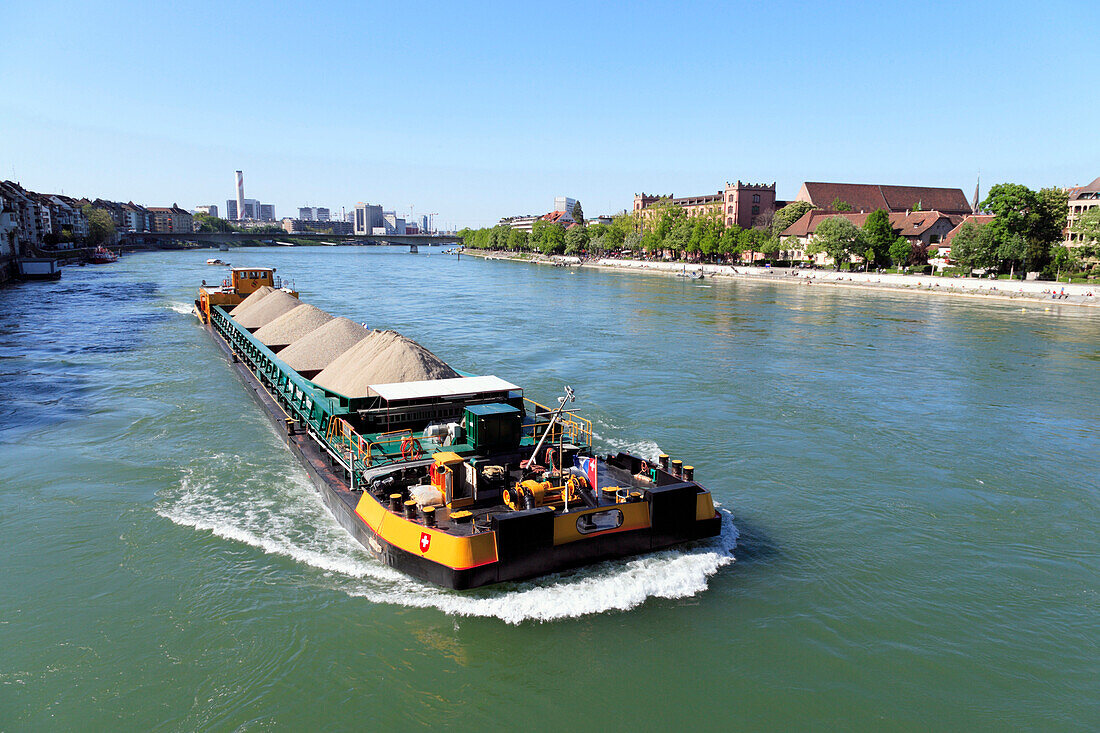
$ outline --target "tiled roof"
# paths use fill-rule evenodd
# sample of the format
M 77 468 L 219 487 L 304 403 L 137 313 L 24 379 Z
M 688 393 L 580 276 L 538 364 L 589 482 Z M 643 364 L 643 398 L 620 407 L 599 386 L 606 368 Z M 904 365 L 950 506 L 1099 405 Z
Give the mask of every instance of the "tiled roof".
M 813 182 L 806 182 L 804 185 L 812 203 L 819 208 L 827 210 L 835 200 L 847 202 L 855 212 L 871 212 L 880 208 L 893 212 L 901 212 L 919 207 L 924 210 L 934 210 L 950 214 L 969 214 L 972 209 L 961 189 L 925 187 Z
M 1084 186 L 1076 187 L 1069 189 L 1069 196 L 1070 200 L 1075 200 L 1083 193 L 1093 193 L 1100 192 L 1100 177 L 1099 177 L 1090 183 Z
M 995 215 L 971 215 L 963 218 L 963 220 L 949 232 L 945 236 L 941 244 L 942 247 L 950 247 L 953 239 L 960 230 L 963 224 L 968 222 L 980 226 L 988 223 L 994 219 Z
M 888 214 L 891 227 L 904 236 L 919 236 L 941 220 L 951 218 L 938 211 L 916 211 L 914 212 L 896 212 Z M 861 213 L 840 213 L 815 210 L 811 210 L 782 232 L 781 236 L 790 236 L 805 237 L 813 234 L 822 221 L 829 218 L 844 218 L 850 221 L 856 226 L 862 228 L 871 212 Z

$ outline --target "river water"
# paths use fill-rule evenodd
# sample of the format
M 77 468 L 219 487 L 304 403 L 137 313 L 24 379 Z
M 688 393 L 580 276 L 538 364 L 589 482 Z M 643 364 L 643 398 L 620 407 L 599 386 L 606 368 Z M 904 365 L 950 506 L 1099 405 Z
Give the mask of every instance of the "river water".
M 319 308 L 415 337 L 457 368 L 510 379 L 544 403 L 572 384 L 604 450 L 664 451 L 691 464 L 727 513 L 725 533 L 712 542 L 515 585 L 458 593 L 424 585 L 376 564 L 328 515 L 301 469 L 189 311 L 197 282 L 221 278 L 207 251 L 134 254 L 111 266 L 67 267 L 61 282 L 14 285 L 0 291 L 0 637 L 0 729 L 333 729 L 448 724 L 458 727 L 619 728 L 1094 729 L 1100 725 L 1100 615 L 1098 570 L 1100 323 L 1092 310 L 890 293 L 559 269 L 380 248 L 278 248 L 231 251 L 233 265 L 273 265 Z

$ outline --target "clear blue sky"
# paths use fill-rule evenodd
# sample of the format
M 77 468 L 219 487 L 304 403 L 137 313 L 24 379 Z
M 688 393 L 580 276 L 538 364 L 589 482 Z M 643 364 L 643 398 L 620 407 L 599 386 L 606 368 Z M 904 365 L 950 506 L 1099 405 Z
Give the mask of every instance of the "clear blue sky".
M 508 214 L 546 212 L 557 194 L 580 198 L 588 215 L 628 208 L 636 191 L 690 195 L 717 191 L 726 180 L 777 181 L 781 198 L 792 198 L 803 180 L 958 186 L 971 196 L 979 169 L 984 185 L 1010 180 L 1034 187 L 1085 183 L 1100 175 L 1100 137 L 1097 133 L 1100 7 L 1093 3 L 591 3 L 470 3 L 436 2 L 248 4 L 198 2 L 184 4 L 12 2 L 0 9 L 0 172 L 32 189 L 190 207 L 233 197 L 233 170 L 245 170 L 246 196 L 277 204 L 277 215 L 293 215 L 299 205 L 353 206 L 356 201 L 379 202 L 391 209 L 441 212 L 436 223 L 482 226 Z

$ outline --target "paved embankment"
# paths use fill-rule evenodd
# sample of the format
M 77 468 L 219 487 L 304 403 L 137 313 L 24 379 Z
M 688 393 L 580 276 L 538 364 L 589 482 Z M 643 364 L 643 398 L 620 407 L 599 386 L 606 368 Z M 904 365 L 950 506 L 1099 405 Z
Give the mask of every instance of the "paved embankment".
M 999 280 L 976 278 L 846 272 L 706 264 L 601 258 L 586 261 L 580 266 L 667 274 L 700 273 L 707 277 L 728 277 L 809 286 L 820 285 L 949 295 L 1017 300 L 1048 300 L 1060 303 L 1095 307 L 1100 306 L 1100 287 L 1083 284 L 1069 284 L 1041 281 Z M 464 254 L 494 259 L 504 259 L 546 265 L 581 263 L 578 258 L 518 257 L 511 253 L 497 252 L 474 252 L 467 249 Z

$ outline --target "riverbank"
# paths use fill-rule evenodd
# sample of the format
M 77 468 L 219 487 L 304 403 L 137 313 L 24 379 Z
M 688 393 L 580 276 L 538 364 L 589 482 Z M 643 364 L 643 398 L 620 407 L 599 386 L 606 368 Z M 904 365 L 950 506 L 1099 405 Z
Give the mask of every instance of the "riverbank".
M 1084 284 L 1066 284 L 1044 281 L 997 280 L 975 278 L 847 272 L 734 265 L 699 264 L 606 258 L 584 261 L 574 257 L 521 256 L 507 252 L 465 250 L 464 254 L 490 259 L 499 259 L 554 266 L 571 266 L 664 274 L 671 276 L 695 275 L 763 281 L 802 286 L 827 286 L 900 292 L 913 292 L 962 297 L 1048 302 L 1089 307 L 1100 307 L 1100 288 Z

